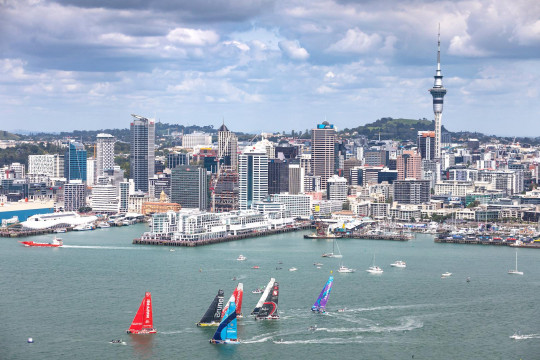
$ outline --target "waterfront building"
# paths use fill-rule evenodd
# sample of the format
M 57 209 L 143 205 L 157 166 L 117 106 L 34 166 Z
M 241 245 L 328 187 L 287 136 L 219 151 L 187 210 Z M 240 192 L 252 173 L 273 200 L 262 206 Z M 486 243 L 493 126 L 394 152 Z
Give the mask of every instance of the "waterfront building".
M 142 210 L 142 204 L 150 201 L 149 195 L 145 193 L 140 190 L 139 190 L 132 193 L 129 193 L 128 200 L 128 212 L 133 213 L 141 214 Z
M 130 125 L 130 134 L 131 138 L 130 145 L 130 176 L 134 181 L 135 190 L 140 190 L 144 192 L 148 192 L 148 180 L 153 177 L 155 168 L 155 124 L 153 119 L 148 119 L 144 117 L 132 114 L 133 119 Z
M 83 144 L 76 142 L 70 142 L 64 156 L 64 176 L 67 181 L 76 180 L 87 181 L 87 153 L 84 148 Z
M 390 213 L 390 204 L 388 203 L 370 203 L 370 207 L 369 212 L 370 210 L 370 216 L 374 219 L 387 219 Z
M 314 176 L 321 176 L 321 189 L 326 191 L 327 180 L 334 174 L 335 166 L 335 153 L 336 131 L 334 126 L 325 121 L 321 124 L 318 124 L 316 128 L 312 130 L 311 157 L 311 167 Z
M 320 217 L 328 217 L 334 212 L 342 210 L 343 204 L 341 201 L 331 200 L 313 200 L 312 203 L 312 210 L 311 208 L 312 213 L 315 218 Z
M 228 130 L 224 123 L 218 130 L 218 158 L 222 160 L 223 165 L 237 172 L 238 166 L 238 140 L 236 135 L 232 132 Z
M 281 194 L 275 194 L 271 196 L 272 200 L 280 203 L 284 204 L 285 208 L 290 214 L 294 218 L 300 218 L 309 219 L 311 215 L 312 201 L 312 197 L 308 195 L 302 194 L 291 194 L 283 193 Z
M 399 204 L 394 207 L 390 207 L 389 216 L 392 220 L 399 221 L 403 221 L 407 222 L 416 221 L 421 219 L 421 210 L 416 206 Z
M 365 216 L 369 216 L 369 208 L 370 202 L 368 201 L 352 201 L 350 204 L 350 209 L 354 215 L 363 217 Z
M 433 88 L 429 90 L 433 98 L 433 109 L 435 117 L 435 159 L 441 159 L 441 131 L 442 127 L 441 122 L 442 118 L 443 106 L 444 97 L 447 92 L 443 85 L 440 58 L 440 27 L 439 29 L 438 40 L 437 63 L 437 68 L 436 73 L 434 77 L 434 84 Z
M 239 204 L 240 210 L 245 210 L 251 208 L 252 201 L 263 200 L 268 194 L 268 157 L 266 151 L 266 147 L 264 143 L 259 142 L 254 146 L 250 146 L 246 148 L 239 158 Z
M 99 133 L 96 138 L 96 171 L 95 178 L 99 177 L 104 175 L 105 170 L 114 169 L 114 158 L 115 154 L 114 150 L 116 139 L 115 137 L 109 134 L 103 133 Z
M 116 185 L 108 184 L 104 184 L 100 185 L 95 185 L 92 187 L 91 208 L 94 213 L 105 214 L 116 214 L 119 209 L 119 205 L 117 189 Z
M 186 165 L 180 165 L 171 170 L 171 202 L 180 204 L 184 208 L 195 208 L 201 210 L 206 210 L 208 206 L 209 187 L 207 171 L 205 168 L 201 167 Z
M 289 181 L 288 194 L 297 194 L 304 193 L 305 169 L 300 166 L 300 164 L 289 164 L 288 172 L 289 174 Z
M 119 213 L 123 213 L 124 214 L 128 212 L 129 199 L 129 195 L 130 183 L 124 181 L 119 183 Z
M 77 211 L 81 208 L 86 206 L 86 186 L 82 180 L 73 180 L 68 183 L 64 184 L 63 190 L 64 206 L 64 211 Z
M 170 211 L 177 212 L 181 210 L 181 205 L 177 203 L 172 203 L 168 202 L 168 198 L 164 191 L 162 192 L 159 199 L 159 202 L 143 202 L 141 209 L 141 214 L 146 215 L 157 213 L 166 213 Z
M 421 180 L 407 179 L 405 180 L 398 180 L 394 181 L 393 185 L 394 189 L 393 193 L 394 195 L 394 201 L 404 204 L 421 204 L 430 201 L 430 184 L 429 180 Z
M 205 146 L 212 145 L 212 135 L 204 133 L 198 132 L 193 132 L 195 133 L 188 134 L 184 134 L 182 138 L 182 147 L 186 148 L 190 148 L 192 149 L 199 146 Z
M 187 153 L 173 152 L 174 153 L 169 153 L 167 156 L 167 167 L 170 169 L 174 169 L 176 166 L 181 165 L 189 165 L 190 163 L 189 158 L 189 154 Z
M 285 192 L 289 191 L 289 165 L 287 161 L 283 160 L 274 159 L 270 159 L 268 163 L 268 194 L 273 194 Z
M 45 175 L 49 177 L 53 177 L 58 178 L 64 176 L 64 155 L 54 154 L 48 154 L 44 155 L 28 155 L 28 174 L 40 174 Z
M 327 180 L 327 200 L 334 200 L 344 202 L 347 200 L 348 188 L 347 181 L 345 178 L 337 176 L 338 175 L 334 175 Z

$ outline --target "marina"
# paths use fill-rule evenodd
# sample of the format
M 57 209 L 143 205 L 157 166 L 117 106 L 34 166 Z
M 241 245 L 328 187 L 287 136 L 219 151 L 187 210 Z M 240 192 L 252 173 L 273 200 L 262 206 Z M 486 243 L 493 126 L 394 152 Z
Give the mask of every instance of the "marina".
M 341 259 L 325 258 L 323 270 L 313 266 L 330 245 L 328 241 L 306 241 L 302 236 L 310 231 L 284 233 L 217 244 L 207 247 L 179 248 L 173 253 L 166 247 L 142 247 L 131 244 L 131 239 L 145 230 L 144 223 L 102 231 L 70 232 L 62 234 L 65 245 L 60 249 L 34 249 L 21 246 L 16 239 L 4 239 L 0 244 L 0 263 L 5 274 L 0 283 L 5 292 L 3 303 L 9 310 L 4 319 L 13 325 L 4 335 L 6 359 L 66 358 L 63 354 L 76 352 L 80 359 L 110 358 L 124 359 L 176 358 L 181 355 L 205 358 L 229 356 L 248 358 L 254 353 L 272 353 L 275 357 L 289 358 L 291 353 L 300 354 L 299 359 L 314 358 L 327 351 L 353 357 L 360 353 L 366 358 L 394 359 L 397 352 L 407 358 L 532 358 L 540 352 L 540 343 L 536 337 L 519 340 L 509 338 L 519 329 L 523 335 L 540 333 L 537 316 L 540 309 L 534 300 L 537 295 L 536 282 L 540 281 L 540 252 L 519 250 L 519 269 L 525 276 L 507 276 L 508 269 L 515 267 L 515 249 L 501 247 L 439 246 L 431 235 L 417 234 L 414 240 L 403 242 L 356 240 L 341 240 L 339 244 L 349 266 L 366 270 L 372 263 L 372 256 L 376 252 L 376 263 L 383 266 L 399 259 L 407 260 L 407 269 L 386 267 L 383 275 L 372 276 L 363 271 L 349 274 L 337 273 Z M 279 283 L 279 320 L 258 322 L 249 315 L 237 320 L 239 345 L 232 348 L 207 344 L 216 327 L 200 328 L 196 326 L 219 289 L 224 289 L 225 300 L 230 297 L 236 284 L 229 281 L 233 275 L 249 289 L 255 289 L 272 277 Z M 125 333 L 146 291 L 152 293 L 154 335 L 126 337 Z M 334 272 L 333 287 L 326 306 L 326 314 L 313 314 L 310 308 L 328 279 L 330 271 Z M 244 313 L 252 310 L 261 294 L 244 296 Z M 297 272 L 275 271 L 279 261 L 285 270 L 295 265 Z M 122 339 L 126 346 L 111 346 L 110 339 Z M 37 242 L 48 242 L 52 234 L 33 238 Z M 32 299 L 32 308 L 28 307 L 20 298 Z M 441 274 L 451 271 L 452 275 L 442 281 Z M 247 261 L 235 260 L 241 252 Z M 260 265 L 260 270 L 250 270 L 254 264 Z M 91 270 L 95 274 L 91 279 L 85 275 Z M 30 337 L 35 341 L 31 346 L 25 341 Z M 58 293 L 64 294 L 58 307 Z M 140 264 L 153 264 L 151 270 Z

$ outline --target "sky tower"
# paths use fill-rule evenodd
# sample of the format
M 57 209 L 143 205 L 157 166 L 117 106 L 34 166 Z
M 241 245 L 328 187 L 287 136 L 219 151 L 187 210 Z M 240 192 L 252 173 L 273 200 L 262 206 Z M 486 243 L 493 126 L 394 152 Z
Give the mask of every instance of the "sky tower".
M 435 159 L 441 159 L 441 122 L 443 107 L 443 100 L 447 90 L 443 87 L 440 60 L 440 25 L 439 23 L 438 41 L 437 64 L 437 68 L 436 73 L 434 77 L 434 86 L 429 91 L 433 98 L 433 109 L 435 117 Z

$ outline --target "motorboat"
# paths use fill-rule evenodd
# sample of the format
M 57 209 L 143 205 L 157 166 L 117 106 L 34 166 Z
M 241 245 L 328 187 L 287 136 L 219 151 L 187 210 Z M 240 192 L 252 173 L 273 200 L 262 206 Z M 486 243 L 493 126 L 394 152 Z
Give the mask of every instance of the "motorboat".
M 98 227 L 103 229 L 104 228 L 109 228 L 111 227 L 110 224 L 109 224 L 106 222 L 102 222 L 97 225 Z
M 512 336 L 510 336 L 511 339 L 518 340 L 526 339 L 527 338 L 523 335 L 518 331 L 519 332 L 515 332 Z
M 316 331 L 317 329 L 317 325 L 314 325 L 309 327 L 308 326 L 308 330 L 312 331 Z
M 257 288 L 259 289 L 252 290 L 253 295 L 254 294 L 258 294 L 263 293 L 264 289 L 261 288 Z
M 39 243 L 31 241 L 18 241 L 26 247 L 61 247 L 63 246 L 63 242 L 61 238 L 58 238 L 55 236 L 50 243 Z
M 446 278 L 452 276 L 452 273 L 448 272 L 446 272 L 442 274 L 441 277 L 442 278 Z
M 338 309 L 338 312 L 345 312 L 345 308 L 341 308 L 343 309 Z
M 82 224 L 73 228 L 74 231 L 85 231 L 94 230 L 94 227 L 92 225 L 88 224 Z
M 338 270 L 338 272 L 343 273 L 354 273 L 355 271 L 355 269 L 352 269 L 347 267 L 343 265 L 342 264 Z
M 240 254 L 237 258 L 236 260 L 239 261 L 244 261 L 248 259 L 244 256 L 245 255 Z
M 320 267 L 318 266 L 323 266 L 323 264 L 318 262 L 316 262 L 312 265 L 316 266 Z
M 390 266 L 395 267 L 402 268 L 406 268 L 406 263 L 403 261 L 400 260 L 396 261 L 394 263 L 390 264 Z
M 253 269 L 259 269 L 260 267 L 256 265 L 251 268 Z
M 169 249 L 170 252 L 175 252 L 175 249 L 171 249 L 173 248 Z
M 372 274 L 382 274 L 383 272 L 383 270 L 378 266 L 371 266 L 365 271 Z
M 294 272 L 292 271 L 297 271 L 298 269 L 294 267 L 292 267 L 288 269 L 290 270 L 288 271 Z
M 56 229 L 55 232 L 56 233 L 66 233 L 67 231 L 67 229 L 65 228 L 58 228 L 60 229 Z

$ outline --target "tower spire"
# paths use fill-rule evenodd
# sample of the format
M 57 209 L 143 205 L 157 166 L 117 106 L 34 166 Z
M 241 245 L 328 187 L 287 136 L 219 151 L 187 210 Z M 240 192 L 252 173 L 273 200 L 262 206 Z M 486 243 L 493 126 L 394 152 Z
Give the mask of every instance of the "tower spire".
M 440 22 L 438 28 L 437 68 L 434 78 L 434 84 L 433 88 L 429 90 L 433 98 L 433 109 L 435 117 L 435 159 L 440 159 L 441 155 L 441 131 L 442 127 L 441 123 L 443 107 L 444 97 L 446 93 L 446 90 L 443 85 L 442 80 L 443 78 L 441 70 L 440 57 Z
M 438 29 L 438 44 L 437 61 L 437 71 L 439 71 L 441 70 L 440 61 L 440 24 L 439 22 Z

